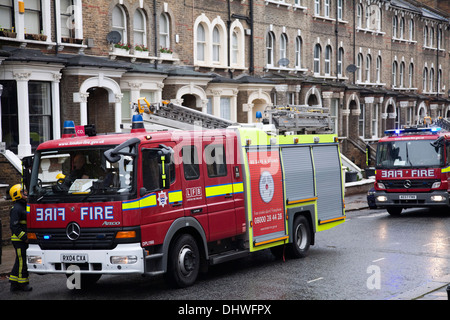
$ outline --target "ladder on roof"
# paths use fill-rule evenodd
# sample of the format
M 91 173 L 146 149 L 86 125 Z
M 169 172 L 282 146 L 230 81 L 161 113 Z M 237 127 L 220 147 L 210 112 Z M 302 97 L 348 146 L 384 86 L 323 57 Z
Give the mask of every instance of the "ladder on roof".
M 287 105 L 289 106 L 277 106 L 267 107 L 264 112 L 266 117 L 265 122 L 272 124 L 281 132 L 307 133 L 307 132 L 314 133 L 332 131 L 332 123 L 328 108 L 308 106 Z
M 139 98 L 138 103 L 133 104 L 132 109 L 133 109 L 141 114 L 146 114 L 143 121 L 175 129 L 190 130 L 197 128 L 212 129 L 226 128 L 237 124 L 238 123 L 195 110 L 190 108 L 165 101 L 158 103 L 151 104 L 144 98 Z M 147 105 L 141 105 L 139 101 L 143 100 Z
M 211 129 L 227 128 L 238 124 L 232 121 L 201 112 L 193 109 L 166 101 L 158 103 L 151 104 L 144 98 L 139 98 L 137 103 L 133 103 L 132 109 L 146 117 L 143 117 L 144 122 L 161 125 L 163 127 L 185 130 L 190 130 L 198 128 Z M 273 125 L 281 133 L 291 132 L 296 133 L 315 133 L 332 131 L 332 123 L 328 108 L 290 105 L 291 106 L 268 106 L 264 112 L 265 119 L 262 119 L 263 124 Z M 146 104 L 141 104 L 142 100 Z
M 447 131 L 450 131 L 450 121 L 444 118 L 439 118 L 436 122 L 435 124 L 443 129 Z

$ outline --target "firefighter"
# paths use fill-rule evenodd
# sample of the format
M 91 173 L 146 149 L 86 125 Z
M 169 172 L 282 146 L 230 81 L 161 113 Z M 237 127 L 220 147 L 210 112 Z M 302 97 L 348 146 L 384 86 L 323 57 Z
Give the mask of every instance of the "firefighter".
M 26 254 L 26 250 L 28 247 L 26 217 L 26 202 L 27 196 L 21 184 L 17 184 L 12 186 L 9 192 L 11 197 L 14 202 L 14 205 L 10 212 L 10 226 L 12 235 L 11 238 L 16 254 L 15 264 L 14 265 L 9 278 L 11 285 L 10 289 L 12 292 L 17 291 L 31 291 L 32 289 L 29 285 L 29 277 L 27 267 Z

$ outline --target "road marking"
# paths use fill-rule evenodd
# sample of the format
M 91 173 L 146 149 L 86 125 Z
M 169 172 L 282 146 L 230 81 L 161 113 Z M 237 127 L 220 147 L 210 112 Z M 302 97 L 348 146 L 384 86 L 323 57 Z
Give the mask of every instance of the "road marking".
M 310 283 L 324 279 L 323 277 L 321 277 L 314 279 L 306 282 L 309 284 Z
M 379 259 L 371 261 L 374 263 L 374 262 L 378 262 L 383 260 L 386 258 L 381 258 Z

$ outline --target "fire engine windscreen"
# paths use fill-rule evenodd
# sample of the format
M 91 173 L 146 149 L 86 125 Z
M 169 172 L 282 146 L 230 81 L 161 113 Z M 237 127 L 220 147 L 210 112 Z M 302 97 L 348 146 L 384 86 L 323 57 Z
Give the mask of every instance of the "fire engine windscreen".
M 433 140 L 404 140 L 402 141 L 391 141 L 378 143 L 376 162 L 376 168 L 381 169 L 394 169 L 424 167 L 442 167 L 444 164 L 444 152 L 445 148 L 440 144 L 433 144 Z
M 130 155 L 120 155 L 120 160 L 113 163 L 109 162 L 104 155 L 105 151 L 112 148 L 108 145 L 107 147 L 97 148 L 92 147 L 84 149 L 70 150 L 65 149 L 40 151 L 36 153 L 32 173 L 29 196 L 36 201 L 42 201 L 56 199 L 61 202 L 72 201 L 75 196 L 98 195 L 102 196 L 107 195 L 126 195 L 132 191 L 135 166 L 134 156 Z

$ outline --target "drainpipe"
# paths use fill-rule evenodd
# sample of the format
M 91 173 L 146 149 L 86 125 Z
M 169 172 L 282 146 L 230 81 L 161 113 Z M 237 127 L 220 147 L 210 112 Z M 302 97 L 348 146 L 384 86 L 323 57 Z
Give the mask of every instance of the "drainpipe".
M 336 1 L 336 16 L 335 31 L 336 47 L 335 45 L 336 59 L 336 82 L 339 82 L 338 62 L 339 56 L 339 43 L 338 24 L 338 0 L 334 0 Z M 342 69 L 342 64 L 341 67 Z
M 250 17 L 250 28 L 251 32 L 250 39 L 250 65 L 249 70 L 250 74 L 254 75 L 254 17 L 253 4 L 253 0 L 250 0 L 249 3 L 250 9 L 249 13 Z
M 231 13 L 230 0 L 227 0 L 228 19 L 227 22 L 227 54 L 228 72 L 231 80 L 232 78 L 233 80 L 233 73 L 230 68 L 231 66 L 231 56 L 230 52 L 231 46 L 230 42 L 231 38 L 230 36 L 231 26 Z
M 154 20 L 154 48 L 155 56 L 159 55 L 158 54 L 157 39 L 158 41 L 157 22 L 157 12 L 156 0 L 153 0 L 153 6 L 154 10 L 153 14 Z M 154 65 L 155 69 L 158 69 L 158 59 L 155 59 Z
M 357 1 L 353 0 L 353 64 L 356 65 L 356 2 Z M 355 84 L 356 80 L 356 72 L 357 71 L 353 72 L 353 84 Z

